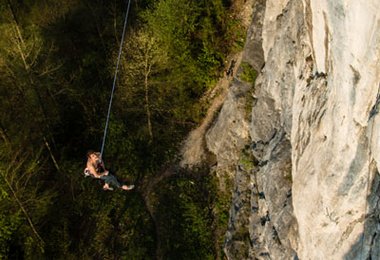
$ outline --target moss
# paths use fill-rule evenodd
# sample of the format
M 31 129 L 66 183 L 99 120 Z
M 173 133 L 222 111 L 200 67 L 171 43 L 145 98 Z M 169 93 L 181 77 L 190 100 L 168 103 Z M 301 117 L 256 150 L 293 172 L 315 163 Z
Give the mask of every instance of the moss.
M 227 22 L 228 31 L 227 32 L 227 36 L 226 38 L 227 44 L 232 44 L 231 52 L 234 53 L 242 51 L 244 48 L 247 35 L 247 31 L 241 23 L 241 20 L 237 19 L 229 19 Z
M 232 240 L 233 242 L 229 251 L 237 258 L 235 259 L 247 259 L 249 254 L 250 237 L 248 227 L 244 226 L 239 226 L 233 235 Z
M 244 106 L 245 115 L 245 119 L 249 122 L 251 122 L 251 117 L 252 109 L 255 99 L 252 94 L 250 90 L 246 96 L 245 107 Z
M 254 167 L 254 161 L 253 157 L 250 153 L 250 149 L 249 146 L 243 149 L 240 155 L 239 164 L 243 167 L 245 171 L 250 172 Z
M 285 166 L 283 170 L 284 174 L 284 178 L 291 183 L 293 182 L 292 177 L 292 166 L 290 160 Z
M 246 121 L 250 121 L 251 110 L 255 99 L 253 96 L 254 89 L 255 83 L 257 76 L 257 72 L 250 64 L 246 62 L 242 62 L 240 66 L 240 70 L 239 77 L 242 81 L 249 83 L 251 87 L 250 91 L 247 92 L 246 97 L 245 107 L 245 111 Z
M 291 170 L 290 172 L 286 172 L 285 177 L 285 179 L 291 183 L 292 183 L 292 177 Z
M 233 236 L 234 240 L 237 241 L 241 241 L 248 242 L 249 244 L 250 239 L 248 227 L 246 226 L 241 226 L 237 228 Z
M 241 80 L 249 83 L 253 85 L 251 86 L 254 86 L 257 76 L 257 72 L 250 64 L 246 62 L 242 62 L 240 66 L 241 70 L 241 72 L 239 76 Z

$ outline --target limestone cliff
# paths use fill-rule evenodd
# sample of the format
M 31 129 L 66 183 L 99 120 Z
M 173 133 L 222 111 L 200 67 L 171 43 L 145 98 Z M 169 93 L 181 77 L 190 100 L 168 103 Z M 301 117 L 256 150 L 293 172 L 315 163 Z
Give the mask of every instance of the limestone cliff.
M 249 85 L 242 76 L 245 69 L 241 66 L 230 87 L 218 116 L 205 133 L 205 141 L 208 151 L 216 155 L 216 174 L 226 173 L 233 178 L 234 182 L 229 225 L 225 241 L 225 253 L 229 259 L 380 259 L 380 210 L 379 206 L 380 186 L 379 170 L 380 158 L 380 118 L 378 106 L 380 102 L 380 27 L 379 0 L 256 0 L 253 5 L 252 20 L 241 64 L 248 63 L 259 73 L 254 85 Z M 245 117 L 247 103 L 250 107 L 250 118 Z

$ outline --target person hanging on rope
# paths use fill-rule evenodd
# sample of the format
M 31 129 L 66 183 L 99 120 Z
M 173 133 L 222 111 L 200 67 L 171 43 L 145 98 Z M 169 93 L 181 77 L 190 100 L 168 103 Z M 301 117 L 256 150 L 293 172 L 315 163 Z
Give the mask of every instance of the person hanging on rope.
M 102 180 L 104 180 L 105 183 L 103 187 L 104 190 L 113 190 L 112 186 L 125 190 L 130 190 L 134 188 L 134 185 L 123 185 L 118 181 L 114 175 L 110 174 L 108 170 L 106 170 L 104 164 L 102 160 L 99 152 L 96 152 L 92 150 L 91 150 L 87 152 L 87 162 L 86 167 L 84 171 L 85 176 L 90 176 L 94 178 L 98 178 Z

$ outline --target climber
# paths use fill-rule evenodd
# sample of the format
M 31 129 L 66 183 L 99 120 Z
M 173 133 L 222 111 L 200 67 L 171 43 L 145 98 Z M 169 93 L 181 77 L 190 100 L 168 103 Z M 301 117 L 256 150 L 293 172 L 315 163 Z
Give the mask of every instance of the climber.
M 103 187 L 104 190 L 113 190 L 112 186 L 125 190 L 130 190 L 134 188 L 134 185 L 123 185 L 119 183 L 119 182 L 114 175 L 110 174 L 108 170 L 106 170 L 103 162 L 100 156 L 100 153 L 91 150 L 87 152 L 87 162 L 86 167 L 84 171 L 85 176 L 90 176 L 94 178 L 98 178 L 102 180 L 104 180 L 105 183 Z

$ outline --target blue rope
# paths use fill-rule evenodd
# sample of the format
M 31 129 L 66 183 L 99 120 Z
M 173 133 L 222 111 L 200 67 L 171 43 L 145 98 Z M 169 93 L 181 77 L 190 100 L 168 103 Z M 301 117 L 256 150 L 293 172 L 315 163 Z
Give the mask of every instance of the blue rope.
M 109 122 L 111 109 L 116 83 L 120 60 L 122 52 L 122 50 L 125 34 L 127 23 L 131 0 L 129 0 L 124 22 L 124 24 L 122 36 L 119 49 L 118 57 L 115 71 L 114 76 L 113 85 L 112 89 L 109 103 L 107 117 L 104 132 L 101 148 L 100 156 L 102 157 L 104 151 L 105 141 L 106 139 Z

